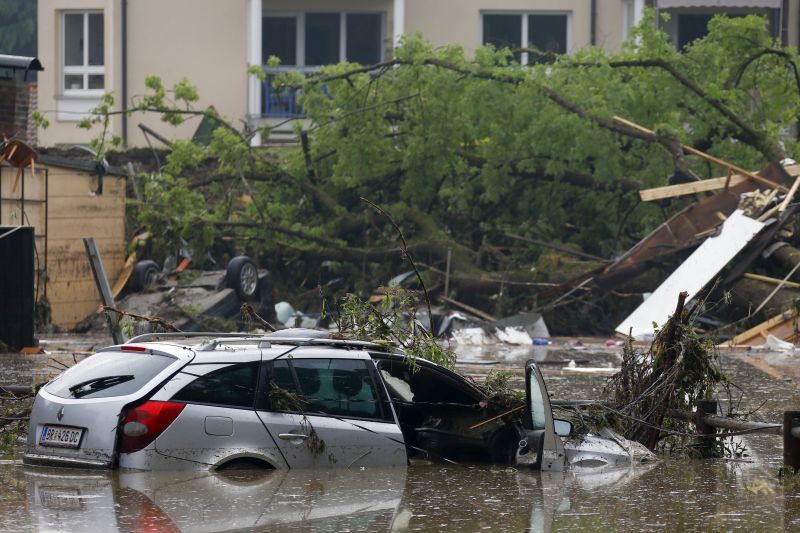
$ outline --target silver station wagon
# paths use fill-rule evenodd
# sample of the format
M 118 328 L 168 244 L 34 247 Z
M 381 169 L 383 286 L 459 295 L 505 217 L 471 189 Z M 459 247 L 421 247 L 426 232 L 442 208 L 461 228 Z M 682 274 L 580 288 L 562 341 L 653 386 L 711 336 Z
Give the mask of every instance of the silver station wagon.
M 562 470 L 566 464 L 599 466 L 630 464 L 634 456 L 629 442 L 619 438 L 583 437 L 569 440 L 570 423 L 554 419 L 543 379 L 533 360 L 526 364 L 526 405 L 521 422 L 508 423 L 487 405 L 485 393 L 466 378 L 428 361 L 417 360 L 418 369 L 413 372 L 403 354 L 377 344 L 331 338 L 325 331 L 289 329 L 266 335 L 174 334 L 147 334 L 102 350 L 72 367 L 40 389 L 33 406 L 24 462 L 33 465 L 164 470 L 251 468 L 345 468 L 405 466 L 413 455 L 448 461 L 485 460 L 547 470 Z

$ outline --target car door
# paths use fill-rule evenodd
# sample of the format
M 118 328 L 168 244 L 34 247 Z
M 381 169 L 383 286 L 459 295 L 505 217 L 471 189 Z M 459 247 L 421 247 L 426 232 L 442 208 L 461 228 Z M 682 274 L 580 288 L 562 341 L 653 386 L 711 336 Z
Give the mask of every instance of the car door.
M 263 395 L 257 406 L 258 415 L 276 442 L 290 468 L 348 468 L 368 466 L 399 466 L 408 464 L 404 440 L 372 361 L 367 352 L 340 350 L 325 348 L 300 348 L 285 357 L 265 362 Z
M 276 468 L 286 468 L 281 454 L 255 412 L 254 404 L 261 360 L 230 363 L 221 363 L 189 365 L 159 395 L 168 397 L 168 401 L 185 404 L 181 413 L 168 429 L 155 440 L 155 448 L 165 468 L 182 468 L 180 464 L 168 461 L 167 458 L 214 466 L 219 466 L 229 461 L 248 458 L 262 461 Z
M 528 441 L 536 440 L 538 452 L 537 462 L 543 471 L 560 471 L 564 469 L 566 457 L 563 443 L 560 437 L 556 434 L 553 416 L 549 396 L 541 372 L 533 359 L 526 361 L 526 407 L 523 417 L 523 424 L 528 434 Z M 517 460 L 518 464 L 528 463 L 518 453 Z

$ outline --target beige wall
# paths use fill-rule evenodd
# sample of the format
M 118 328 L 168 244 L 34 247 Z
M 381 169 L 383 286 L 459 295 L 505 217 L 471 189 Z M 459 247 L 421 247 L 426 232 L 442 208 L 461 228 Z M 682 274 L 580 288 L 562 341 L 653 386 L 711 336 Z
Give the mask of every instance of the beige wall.
M 570 52 L 586 47 L 590 44 L 591 30 L 591 2 L 587 0 L 497 0 L 490 2 L 486 0 L 406 0 L 406 33 L 419 32 L 437 46 L 449 44 L 460 44 L 467 53 L 472 53 L 481 43 L 481 13 L 486 11 L 531 13 L 545 12 L 570 13 L 568 33 Z M 616 49 L 621 41 L 622 27 L 622 0 L 598 0 L 597 44 L 608 49 Z
M 62 34 L 61 21 L 61 12 L 68 10 L 94 10 L 103 11 L 105 24 L 104 43 L 105 82 L 107 90 L 112 90 L 116 86 L 114 82 L 116 74 L 115 44 L 118 40 L 115 31 L 117 25 L 111 23 L 117 15 L 118 2 L 107 0 L 38 0 L 38 56 L 45 70 L 39 73 L 38 82 L 38 106 L 50 123 L 50 128 L 39 131 L 38 141 L 40 145 L 46 146 L 58 143 L 86 143 L 93 136 L 88 131 L 76 129 L 76 124 L 79 119 L 77 115 L 71 115 L 72 120 L 58 120 L 57 111 L 60 104 L 57 100 L 62 98 L 61 45 Z M 76 98 L 68 104 L 82 105 Z
M 145 94 L 144 77 L 154 74 L 160 76 L 167 87 L 185 77 L 198 87 L 200 101 L 195 105 L 200 110 L 212 104 L 222 115 L 238 125 L 247 112 L 247 0 L 129 0 L 128 19 L 129 48 L 128 91 L 129 96 Z M 199 119 L 194 119 L 177 128 L 168 125 L 155 116 L 137 115 L 128 120 L 129 144 L 140 145 L 145 143 L 137 124 L 143 122 L 168 138 L 182 138 L 191 136 L 199 124 Z
M 168 87 L 185 77 L 198 86 L 200 101 L 195 105 L 199 110 L 211 104 L 235 123 L 246 118 L 247 100 L 247 0 L 128 0 L 128 97 L 145 94 L 144 80 L 147 75 L 159 75 Z M 56 112 L 61 94 L 60 46 L 61 38 L 61 11 L 66 10 L 103 10 L 105 32 L 104 40 L 106 91 L 113 91 L 119 106 L 121 95 L 121 18 L 119 2 L 115 0 L 39 0 L 38 21 L 39 57 L 45 69 L 39 76 L 39 106 L 50 122 L 50 128 L 40 132 L 39 143 L 44 146 L 69 143 L 86 143 L 97 133 L 76 129 L 78 115 L 71 120 L 60 120 Z M 137 114 L 128 119 L 129 145 L 142 145 L 146 143 L 137 125 L 142 122 L 169 138 L 190 137 L 200 121 L 196 118 L 177 128 L 164 124 L 157 116 Z M 116 117 L 112 119 L 111 132 L 121 134 L 121 119 Z

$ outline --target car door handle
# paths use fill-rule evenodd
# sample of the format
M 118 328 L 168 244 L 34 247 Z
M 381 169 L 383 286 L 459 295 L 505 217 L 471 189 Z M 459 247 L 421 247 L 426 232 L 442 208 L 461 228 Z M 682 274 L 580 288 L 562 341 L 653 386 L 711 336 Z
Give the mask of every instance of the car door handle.
M 284 433 L 277 435 L 282 439 L 290 440 L 299 439 L 307 439 L 308 435 L 304 434 L 288 433 Z

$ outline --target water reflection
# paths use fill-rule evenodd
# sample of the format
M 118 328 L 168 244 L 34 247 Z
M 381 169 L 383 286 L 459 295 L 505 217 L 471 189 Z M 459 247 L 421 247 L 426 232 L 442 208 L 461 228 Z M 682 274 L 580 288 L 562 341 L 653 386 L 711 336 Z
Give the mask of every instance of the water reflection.
M 460 468 L 424 465 L 403 469 L 347 471 L 198 472 L 166 473 L 85 472 L 15 466 L 0 468 L 6 492 L 0 520 L 1 530 L 76 531 L 229 531 L 238 529 L 280 531 L 288 530 L 319 531 L 440 531 L 445 529 L 549 532 L 564 517 L 582 516 L 580 492 L 601 493 L 602 487 L 620 488 L 648 472 L 654 466 L 612 470 L 588 475 L 576 473 L 544 473 L 484 467 Z M 16 501 L 6 496 L 17 494 Z

